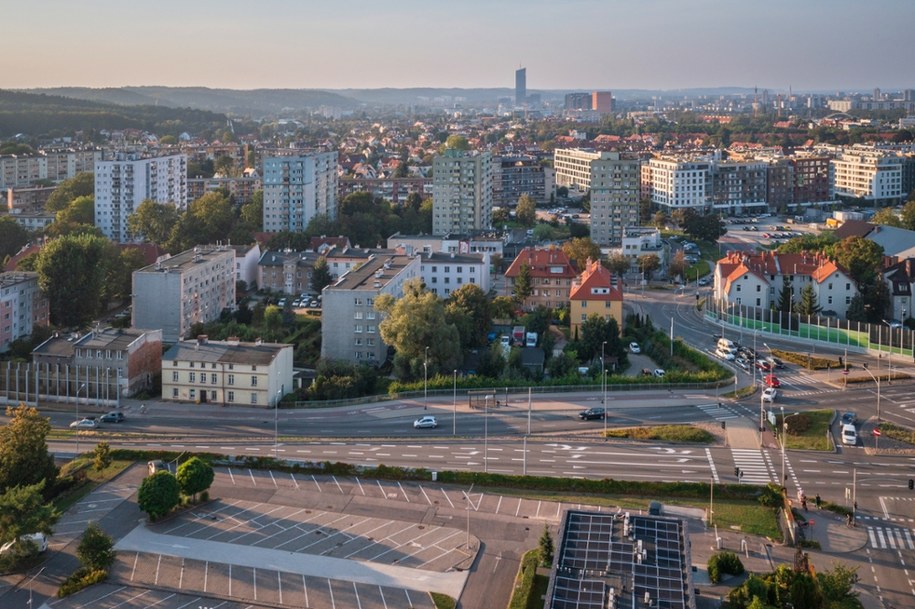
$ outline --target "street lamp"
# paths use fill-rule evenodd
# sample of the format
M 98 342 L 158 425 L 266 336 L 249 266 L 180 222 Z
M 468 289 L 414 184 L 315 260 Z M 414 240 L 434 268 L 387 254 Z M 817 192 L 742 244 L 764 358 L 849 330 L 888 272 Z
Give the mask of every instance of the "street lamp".
M 424 410 L 427 410 L 427 379 L 428 357 L 428 352 L 429 348 L 427 345 L 424 349 Z
M 80 420 L 79 409 L 79 394 L 81 390 L 85 388 L 87 390 L 86 394 L 88 400 L 88 392 L 87 383 L 83 383 L 77 390 L 75 394 L 76 404 L 76 420 L 79 421 Z M 76 437 L 76 452 L 78 457 L 80 450 L 80 432 L 77 428 Z
M 603 341 L 601 347 L 601 371 L 602 393 L 603 416 L 604 436 L 606 440 L 607 414 L 606 391 L 606 381 L 605 358 L 604 354 L 607 341 Z
M 278 411 L 280 404 L 280 400 L 282 396 L 282 388 L 277 391 L 277 395 L 274 407 L 274 424 L 275 430 L 274 457 L 276 461 L 278 458 Z
M 877 418 L 878 422 L 881 421 L 881 384 L 880 377 L 875 375 L 869 370 L 868 363 L 864 361 L 863 368 L 871 377 L 875 381 L 877 388 Z M 878 370 L 878 376 L 879 374 L 879 368 Z
M 455 368 L 453 371 L 453 431 L 453 435 L 456 435 L 456 375 L 457 371 Z
M 780 405 L 782 428 L 781 446 L 782 468 L 782 480 L 783 486 L 787 487 L 786 481 L 787 482 L 785 469 L 786 459 L 785 447 L 788 430 L 787 418 L 800 414 L 799 412 L 790 414 L 786 417 L 784 411 L 784 407 Z
M 488 471 L 488 401 L 490 397 L 488 394 L 484 399 L 484 468 L 484 472 Z

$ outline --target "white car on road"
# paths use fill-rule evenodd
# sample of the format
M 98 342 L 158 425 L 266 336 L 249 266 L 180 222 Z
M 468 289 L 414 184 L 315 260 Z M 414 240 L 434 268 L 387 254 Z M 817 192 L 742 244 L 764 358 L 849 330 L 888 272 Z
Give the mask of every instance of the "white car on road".
M 435 416 L 424 416 L 414 421 L 413 426 L 415 429 L 428 428 L 437 428 L 437 422 Z
M 86 419 L 83 419 L 71 422 L 69 426 L 70 428 L 81 429 L 93 429 L 98 426 L 97 422 L 93 419 L 84 418 Z
M 770 402 L 770 403 L 775 401 L 778 395 L 778 390 L 773 387 L 769 387 L 764 390 L 762 394 L 762 400 L 765 402 Z

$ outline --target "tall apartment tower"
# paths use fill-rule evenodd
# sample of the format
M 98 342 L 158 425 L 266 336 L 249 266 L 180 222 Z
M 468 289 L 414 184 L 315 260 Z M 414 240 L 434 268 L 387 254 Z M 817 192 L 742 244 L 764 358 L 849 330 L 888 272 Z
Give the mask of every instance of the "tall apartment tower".
M 291 231 L 301 233 L 316 214 L 325 214 L 332 219 L 336 217 L 337 205 L 336 197 L 337 185 L 337 152 L 322 152 L 296 156 L 266 157 L 263 162 L 263 230 L 267 232 Z
M 591 109 L 601 114 L 608 114 L 613 112 L 613 101 L 612 92 L 608 91 L 594 91 L 592 94 L 592 104 Z
M 187 206 L 187 156 L 177 155 L 142 159 L 132 155 L 120 155 L 117 160 L 104 160 L 95 162 L 95 224 L 109 240 L 120 242 L 131 241 L 127 228 L 127 219 L 145 199 L 149 199 L 157 203 L 174 205 L 181 210 Z
M 526 68 L 520 68 L 515 71 L 515 106 L 521 106 L 525 104 L 527 100 L 526 85 Z
M 463 151 L 454 149 L 448 149 L 441 155 L 436 157 L 433 162 L 433 235 L 464 234 L 490 228 L 492 221 L 493 191 L 492 184 L 492 158 L 490 152 Z

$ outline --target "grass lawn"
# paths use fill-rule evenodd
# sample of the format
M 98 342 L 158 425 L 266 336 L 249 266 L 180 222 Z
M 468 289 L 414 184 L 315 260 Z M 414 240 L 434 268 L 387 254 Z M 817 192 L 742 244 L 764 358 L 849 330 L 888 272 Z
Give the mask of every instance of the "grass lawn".
M 449 596 L 436 592 L 432 592 L 431 596 L 435 605 L 436 609 L 454 609 L 456 606 L 456 601 Z
M 63 466 L 60 473 L 60 478 L 73 477 L 76 481 L 72 487 L 53 499 L 53 504 L 60 513 L 64 512 L 96 488 L 109 481 L 135 462 L 131 460 L 113 460 L 109 466 L 102 470 L 96 470 L 91 456 L 83 456 L 68 463 Z
M 607 437 L 627 438 L 639 440 L 656 440 L 672 442 L 700 443 L 705 444 L 714 443 L 715 437 L 708 431 L 688 425 L 659 425 L 655 426 L 636 427 L 606 430 Z
M 791 422 L 792 414 L 786 412 L 785 417 L 788 421 L 789 429 L 785 445 L 787 449 L 813 450 L 828 451 L 833 448 L 827 432 L 834 414 L 834 410 L 817 410 L 805 412 L 797 416 L 803 416 L 808 420 L 809 424 L 806 429 L 798 430 Z M 779 409 L 776 415 L 778 431 L 782 429 L 782 419 Z

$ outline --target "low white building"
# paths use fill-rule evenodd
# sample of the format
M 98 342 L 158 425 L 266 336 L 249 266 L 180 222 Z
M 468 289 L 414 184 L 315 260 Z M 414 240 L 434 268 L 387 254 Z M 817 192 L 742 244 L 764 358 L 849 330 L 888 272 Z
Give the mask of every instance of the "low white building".
M 427 288 L 441 298 L 447 298 L 454 291 L 467 284 L 476 284 L 484 293 L 488 293 L 491 287 L 490 264 L 490 258 L 488 254 L 461 254 L 433 252 L 421 254 L 421 278 Z
M 293 390 L 293 345 L 272 343 L 247 343 L 235 341 L 209 341 L 204 335 L 193 340 L 180 342 L 171 347 L 162 357 L 162 399 L 168 401 L 266 407 L 275 407 L 285 394 Z

